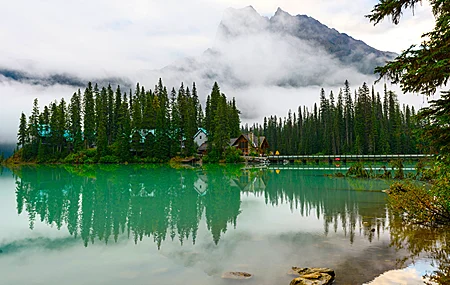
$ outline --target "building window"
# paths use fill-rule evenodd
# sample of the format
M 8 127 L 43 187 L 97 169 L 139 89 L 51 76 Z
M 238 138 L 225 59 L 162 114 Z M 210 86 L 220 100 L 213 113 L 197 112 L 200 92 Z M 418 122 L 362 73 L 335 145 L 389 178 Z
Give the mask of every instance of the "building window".
M 202 136 L 200 136 L 200 139 L 202 139 Z

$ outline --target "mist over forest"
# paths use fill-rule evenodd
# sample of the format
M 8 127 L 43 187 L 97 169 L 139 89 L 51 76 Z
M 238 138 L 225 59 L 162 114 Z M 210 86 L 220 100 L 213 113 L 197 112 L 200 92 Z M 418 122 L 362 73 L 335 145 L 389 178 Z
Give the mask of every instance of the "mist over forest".
M 230 97 L 235 97 L 241 113 L 242 124 L 262 123 L 264 117 L 270 115 L 284 116 L 289 109 L 294 110 L 300 105 L 311 106 L 319 100 L 320 91 L 323 87 L 328 94 L 331 90 L 337 94 L 347 79 L 352 90 L 357 90 L 362 83 L 372 84 L 376 78 L 371 71 L 375 67 L 394 57 L 395 53 L 380 51 L 340 31 L 330 28 L 313 18 L 306 15 L 293 16 L 279 8 L 272 17 L 261 16 L 252 6 L 241 9 L 228 8 L 224 13 L 216 32 L 214 44 L 200 55 L 187 57 L 171 63 L 161 69 L 153 70 L 140 69 L 131 72 L 124 69 L 123 74 L 119 69 L 90 78 L 90 73 L 52 72 L 32 68 L 26 70 L 0 66 L 0 93 L 4 96 L 8 96 L 8 104 L 1 104 L 1 120 L 8 123 L 0 126 L 0 144 L 16 142 L 20 112 L 30 112 L 32 99 L 37 97 L 42 105 L 46 105 L 55 100 L 66 99 L 79 88 L 83 89 L 89 81 L 98 82 L 100 86 L 119 85 L 125 90 L 137 81 L 147 86 L 151 86 L 161 77 L 169 88 L 173 87 L 177 88 L 180 82 L 196 82 L 198 90 L 200 103 L 205 107 L 206 99 L 215 80 L 219 83 L 222 91 Z M 421 97 L 402 94 L 398 92 L 399 102 L 411 104 L 418 109 L 426 103 Z M 391 90 L 396 91 L 395 87 L 389 86 Z

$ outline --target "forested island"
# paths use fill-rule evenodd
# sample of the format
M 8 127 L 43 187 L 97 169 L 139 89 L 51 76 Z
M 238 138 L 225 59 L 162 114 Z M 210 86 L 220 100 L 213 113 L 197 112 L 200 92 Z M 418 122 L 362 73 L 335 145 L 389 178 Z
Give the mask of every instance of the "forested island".
M 239 112 L 234 99 L 228 102 L 225 95 L 221 93 L 218 84 L 214 84 L 211 93 L 207 99 L 205 113 L 200 105 L 195 84 L 191 88 L 181 85 L 177 92 L 174 87 L 170 92 L 160 79 L 154 90 L 146 89 L 138 83 L 134 91 L 122 92 L 119 85 L 114 92 L 111 86 L 101 87 L 89 83 L 82 95 L 79 89 L 71 98 L 69 104 L 63 99 L 54 102 L 40 110 L 37 99 L 34 100 L 32 112 L 28 119 L 24 113 L 21 114 L 18 135 L 18 151 L 15 156 L 21 160 L 41 163 L 50 162 L 80 163 L 163 162 L 177 156 L 187 157 L 196 153 L 197 147 L 194 143 L 194 136 L 202 126 L 207 130 L 209 139 L 209 153 L 217 155 L 217 160 L 223 155 L 231 137 L 240 135 L 240 123 Z

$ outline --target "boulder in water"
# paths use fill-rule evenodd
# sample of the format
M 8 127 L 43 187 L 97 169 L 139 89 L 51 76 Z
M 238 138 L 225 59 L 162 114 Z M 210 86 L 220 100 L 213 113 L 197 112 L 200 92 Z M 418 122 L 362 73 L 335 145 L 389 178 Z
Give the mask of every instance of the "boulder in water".
M 334 280 L 335 276 L 335 272 L 331 269 L 327 268 L 305 268 L 293 267 L 287 274 L 300 276 L 291 281 L 290 285 L 327 285 L 331 284 Z
M 238 279 L 243 280 L 252 278 L 252 274 L 245 272 L 225 272 L 222 276 L 222 278 L 227 279 Z

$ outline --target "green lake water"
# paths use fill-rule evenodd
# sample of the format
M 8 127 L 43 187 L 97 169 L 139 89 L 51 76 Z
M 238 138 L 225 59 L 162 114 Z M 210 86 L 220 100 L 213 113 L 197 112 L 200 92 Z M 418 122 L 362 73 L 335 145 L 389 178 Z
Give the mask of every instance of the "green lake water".
M 0 167 L 0 284 L 43 284 L 47 285 L 72 284 L 197 284 L 288 284 L 294 277 L 286 274 L 291 266 L 308 267 L 328 267 L 334 269 L 337 275 L 336 284 L 364 284 L 376 279 L 373 284 L 420 284 L 420 277 L 430 267 L 426 258 L 420 258 L 414 267 L 400 261 L 411 254 L 407 249 L 398 249 L 393 243 L 404 230 L 393 228 L 386 204 L 386 194 L 380 191 L 388 188 L 390 181 L 336 178 L 324 175 L 335 172 L 331 169 L 292 169 L 286 168 L 247 169 L 231 166 L 211 166 L 200 169 L 176 169 L 165 166 L 128 165 L 124 166 L 54 166 L 24 167 L 12 170 Z M 244 271 L 254 274 L 253 279 L 233 282 L 220 277 L 226 271 Z M 388 274 L 397 276 L 379 280 Z M 398 283 L 398 280 L 411 280 L 407 283 Z

